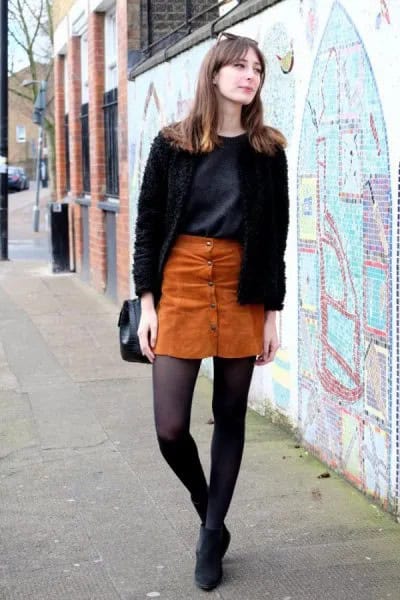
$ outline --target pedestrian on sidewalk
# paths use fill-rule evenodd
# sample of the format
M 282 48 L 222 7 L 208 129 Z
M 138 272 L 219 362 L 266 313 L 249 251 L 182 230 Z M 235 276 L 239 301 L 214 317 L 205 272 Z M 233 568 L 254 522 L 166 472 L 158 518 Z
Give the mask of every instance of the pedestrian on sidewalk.
M 282 310 L 285 293 L 285 251 L 289 218 L 287 168 L 284 136 L 277 130 L 264 124 L 260 93 L 265 77 L 265 60 L 255 40 L 223 32 L 206 55 L 201 66 L 193 105 L 187 117 L 162 129 L 153 141 L 144 174 L 138 203 L 133 272 L 137 296 L 141 298 L 142 313 L 138 332 L 142 352 L 152 364 L 155 427 L 161 453 L 188 491 L 201 520 L 200 534 L 196 550 L 195 582 L 201 589 L 210 590 L 218 585 L 222 577 L 222 559 L 230 542 L 230 534 L 224 522 L 234 492 L 243 453 L 248 394 L 254 366 L 264 365 L 272 361 L 279 346 L 276 324 L 276 312 Z M 201 362 L 204 357 L 213 357 L 214 378 L 212 404 L 214 427 L 211 448 L 211 472 L 208 486 L 190 428 L 192 397 Z

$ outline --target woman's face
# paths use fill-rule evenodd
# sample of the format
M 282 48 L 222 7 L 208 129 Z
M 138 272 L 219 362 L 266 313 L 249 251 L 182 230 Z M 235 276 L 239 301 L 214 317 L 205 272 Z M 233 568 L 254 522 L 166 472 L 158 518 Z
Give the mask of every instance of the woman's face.
M 215 85 L 217 95 L 223 98 L 242 105 L 247 105 L 252 102 L 260 85 L 261 79 L 262 68 L 257 55 L 253 48 L 249 48 L 243 56 L 232 64 L 223 66 L 213 77 L 213 82 Z

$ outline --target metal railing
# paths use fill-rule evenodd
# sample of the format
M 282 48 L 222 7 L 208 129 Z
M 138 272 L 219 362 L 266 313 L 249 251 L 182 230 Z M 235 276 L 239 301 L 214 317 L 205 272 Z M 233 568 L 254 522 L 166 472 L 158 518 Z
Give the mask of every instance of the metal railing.
M 90 147 L 89 124 L 89 107 L 88 103 L 86 103 L 81 105 L 81 125 L 82 147 L 82 173 L 83 193 L 90 193 Z
M 71 187 L 70 183 L 70 169 L 69 136 L 69 118 L 68 114 L 65 114 L 64 121 L 65 148 L 65 157 L 66 179 L 66 191 L 70 191 Z
M 220 0 L 203 10 L 192 15 L 192 0 L 185 0 L 185 19 L 180 25 L 165 35 L 156 40 L 153 40 L 154 34 L 154 26 L 152 18 L 152 0 L 147 0 L 147 45 L 142 48 L 143 57 L 143 61 L 150 57 L 159 50 L 172 45 L 193 31 L 195 21 L 211 12 L 217 10 L 221 5 L 226 4 L 226 0 Z M 238 0 L 239 5 L 245 0 Z M 217 21 L 223 17 L 217 17 Z M 214 19 L 210 19 L 212 22 Z
M 119 193 L 118 155 L 118 89 L 115 88 L 104 93 L 103 107 L 104 113 L 105 152 L 106 170 L 106 195 L 118 197 Z

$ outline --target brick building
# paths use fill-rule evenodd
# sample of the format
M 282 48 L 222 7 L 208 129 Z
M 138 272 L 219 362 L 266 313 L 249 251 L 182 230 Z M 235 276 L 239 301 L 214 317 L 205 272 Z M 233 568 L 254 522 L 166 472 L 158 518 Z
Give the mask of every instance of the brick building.
M 190 31 L 217 17 L 220 9 L 213 0 L 182 0 L 171 2 L 163 0 L 78 0 L 74 2 L 55 0 L 53 6 L 55 32 L 54 41 L 55 117 L 56 139 L 56 180 L 57 200 L 69 202 L 71 248 L 74 267 L 81 276 L 98 290 L 119 301 L 129 295 L 131 274 L 130 255 L 130 225 L 128 183 L 128 72 L 136 64 L 183 37 Z
M 38 133 L 38 125 L 32 122 L 33 104 L 31 88 L 23 88 L 21 83 L 25 80 L 30 80 L 32 77 L 30 68 L 27 67 L 9 76 L 8 84 L 9 94 L 8 137 L 8 150 L 9 164 L 13 166 L 20 166 L 25 168 L 31 180 L 35 177 L 35 172 L 37 155 Z M 53 88 L 51 77 L 48 82 L 48 91 L 47 96 L 50 100 L 46 113 L 51 115 L 53 110 L 52 102 Z M 48 66 L 36 63 L 37 78 L 43 78 L 47 76 Z M 44 142 L 43 155 L 47 157 L 48 151 L 46 136 L 44 134 Z M 10 91 L 14 89 L 17 93 Z

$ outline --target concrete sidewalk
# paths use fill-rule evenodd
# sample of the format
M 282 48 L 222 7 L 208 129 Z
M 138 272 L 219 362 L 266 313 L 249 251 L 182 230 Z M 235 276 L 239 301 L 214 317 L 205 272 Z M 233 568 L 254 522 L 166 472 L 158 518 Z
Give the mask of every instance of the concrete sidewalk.
M 18 259 L 42 261 L 49 260 L 50 253 L 49 242 L 48 219 L 48 204 L 51 198 L 49 189 L 40 189 L 39 204 L 40 209 L 39 216 L 39 232 L 33 232 L 33 208 L 35 204 L 36 194 L 35 186 L 32 182 L 29 190 L 9 194 L 9 242 L 8 246 L 10 259 L 14 260 Z
M 52 275 L 44 262 L 0 262 L 0 599 L 5 600 L 140 600 L 144 599 L 181 600 L 206 598 L 193 584 L 194 550 L 198 532 L 198 518 L 190 504 L 188 495 L 160 456 L 154 433 L 151 398 L 151 366 L 126 364 L 120 359 L 117 336 L 118 307 L 79 281 L 76 275 Z M 239 480 L 227 521 L 233 539 L 224 563 L 225 576 L 222 585 L 206 597 L 233 600 L 400 600 L 400 525 L 335 474 L 325 480 L 317 477 L 327 468 L 300 448 L 288 434 L 249 411 L 246 448 Z M 210 417 L 210 381 L 200 376 L 196 389 L 192 426 L 205 467 L 209 471 Z

